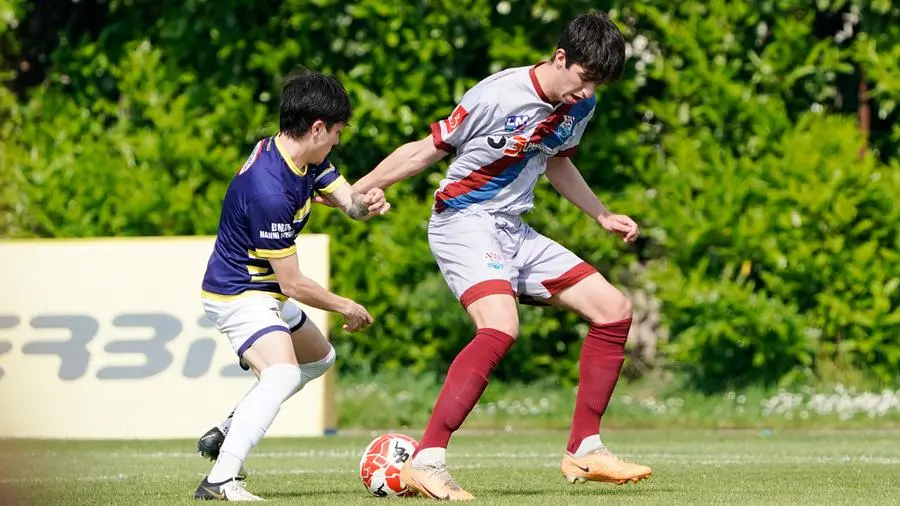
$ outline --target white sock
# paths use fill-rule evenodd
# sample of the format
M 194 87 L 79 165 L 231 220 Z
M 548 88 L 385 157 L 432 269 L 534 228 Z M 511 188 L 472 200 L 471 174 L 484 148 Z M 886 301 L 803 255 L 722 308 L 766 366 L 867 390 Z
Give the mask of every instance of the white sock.
M 418 452 L 413 460 L 413 464 L 416 466 L 432 466 L 437 467 L 446 464 L 446 448 L 434 447 L 423 449 Z
M 323 359 L 313 362 L 301 364 L 300 363 L 299 368 L 302 374 L 302 380 L 298 390 L 303 388 L 308 383 L 314 379 L 319 377 L 326 373 L 332 366 L 335 362 L 336 358 L 336 354 L 334 348 L 332 347 Z
M 587 437 L 583 439 L 574 455 L 577 457 L 582 457 L 596 450 L 603 448 L 604 446 L 598 433 Z
M 230 429 L 233 419 L 234 414 L 237 407 L 237 404 L 230 412 L 228 416 L 219 424 L 217 426 L 222 433 L 226 435 Z M 256 381 L 245 394 L 242 399 L 247 397 L 256 387 L 260 382 Z
M 209 482 L 220 483 L 231 479 L 238 474 L 243 463 L 252 448 L 256 446 L 269 428 L 278 412 L 283 401 L 292 395 L 301 382 L 301 374 L 298 367 L 290 364 L 275 364 L 260 372 L 259 382 L 236 407 L 230 429 L 220 450 L 220 454 L 208 477 Z

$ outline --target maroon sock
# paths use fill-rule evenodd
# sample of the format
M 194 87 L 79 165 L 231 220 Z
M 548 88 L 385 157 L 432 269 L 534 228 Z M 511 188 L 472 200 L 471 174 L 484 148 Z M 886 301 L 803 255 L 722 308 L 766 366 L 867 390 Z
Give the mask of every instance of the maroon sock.
M 479 329 L 472 341 L 458 354 L 451 365 L 420 443 L 418 449 L 439 447 L 446 448 L 452 433 L 458 429 L 480 398 L 488 383 L 491 373 L 505 355 L 514 341 L 513 337 L 497 329 Z
M 601 419 L 606 409 L 615 387 L 624 361 L 624 348 L 632 321 L 630 317 L 617 322 L 592 325 L 583 344 L 579 364 L 579 372 L 580 376 L 570 436 L 567 447 L 568 452 L 575 453 L 584 438 L 598 433 Z

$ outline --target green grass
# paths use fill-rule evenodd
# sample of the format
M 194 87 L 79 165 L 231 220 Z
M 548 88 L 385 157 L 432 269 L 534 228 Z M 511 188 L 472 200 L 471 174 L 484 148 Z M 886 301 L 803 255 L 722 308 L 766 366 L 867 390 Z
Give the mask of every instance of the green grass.
M 756 387 L 707 395 L 677 387 L 677 382 L 652 378 L 636 382 L 620 381 L 604 418 L 605 426 L 617 428 L 795 428 L 900 429 L 900 389 L 880 387 L 806 386 L 785 390 Z M 339 427 L 365 429 L 375 427 L 424 427 L 442 385 L 434 375 L 382 374 L 359 378 L 341 376 L 337 398 Z M 527 384 L 509 384 L 493 381 L 466 422 L 468 428 L 565 429 L 569 426 L 576 394 L 575 389 L 543 381 Z M 373 406 L 391 406 L 391 409 L 372 409 Z
M 459 481 L 476 495 L 480 504 L 512 505 L 603 504 L 812 504 L 900 504 L 900 441 L 894 431 L 724 430 L 605 430 L 604 439 L 614 452 L 654 467 L 654 478 L 639 484 L 619 487 L 603 484 L 568 485 L 557 470 L 566 435 L 563 431 L 483 432 L 472 430 L 457 434 L 449 454 L 449 463 Z M 19 504 L 192 504 L 191 494 L 210 466 L 193 452 L 193 441 L 99 442 L 10 441 L 0 454 L 7 463 L 14 463 L 14 475 L 4 483 L 19 488 Z M 312 439 L 263 440 L 249 461 L 248 489 L 278 504 L 378 505 L 390 500 L 368 496 L 357 477 L 358 456 L 373 434 L 363 433 Z M 401 505 L 430 504 L 425 499 L 399 499 Z

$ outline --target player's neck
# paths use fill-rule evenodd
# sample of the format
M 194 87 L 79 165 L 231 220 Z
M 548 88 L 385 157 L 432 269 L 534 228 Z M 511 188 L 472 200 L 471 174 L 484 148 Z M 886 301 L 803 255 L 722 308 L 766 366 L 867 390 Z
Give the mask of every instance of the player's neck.
M 289 156 L 296 166 L 299 167 L 310 164 L 309 157 L 310 148 L 307 143 L 301 140 L 295 140 L 279 132 L 276 136 L 279 144 L 281 145 L 286 155 Z
M 552 103 L 556 104 L 561 101 L 558 92 L 557 94 L 555 83 L 555 71 L 553 67 L 553 63 L 545 61 L 537 66 L 534 70 L 535 76 L 543 91 L 546 96 Z

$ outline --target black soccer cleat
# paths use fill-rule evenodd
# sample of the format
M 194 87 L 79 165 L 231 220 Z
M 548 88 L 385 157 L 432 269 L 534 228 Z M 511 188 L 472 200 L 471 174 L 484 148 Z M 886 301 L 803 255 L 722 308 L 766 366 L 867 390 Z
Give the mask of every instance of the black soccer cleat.
M 225 434 L 217 427 L 213 427 L 204 434 L 197 442 L 197 447 L 200 454 L 211 461 L 217 460 L 221 448 L 225 439 Z

